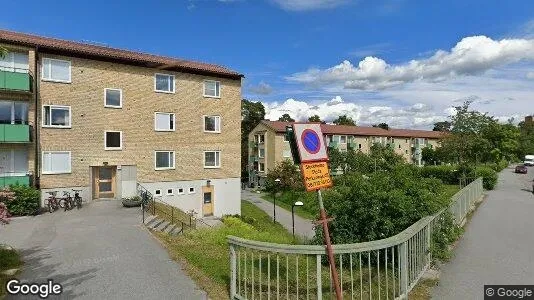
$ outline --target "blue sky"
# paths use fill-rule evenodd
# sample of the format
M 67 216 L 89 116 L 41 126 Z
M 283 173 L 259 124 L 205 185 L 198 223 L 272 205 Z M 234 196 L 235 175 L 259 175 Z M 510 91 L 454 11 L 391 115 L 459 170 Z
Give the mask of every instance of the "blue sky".
M 26 1 L 22 7 L 19 0 L 3 0 L 0 28 L 72 40 L 99 42 L 110 46 L 221 64 L 241 72 L 246 76 L 243 85 L 243 97 L 264 102 L 270 118 L 275 119 L 284 112 L 300 120 L 316 113 L 328 121 L 342 113 L 350 115 L 362 125 L 385 122 L 397 127 L 430 128 L 432 123 L 444 119 L 453 111 L 449 108 L 467 99 L 474 101 L 474 107 L 505 119 L 533 113 L 534 85 L 534 1 L 455 1 L 426 1 L 404 0 L 223 0 L 134 1 Z

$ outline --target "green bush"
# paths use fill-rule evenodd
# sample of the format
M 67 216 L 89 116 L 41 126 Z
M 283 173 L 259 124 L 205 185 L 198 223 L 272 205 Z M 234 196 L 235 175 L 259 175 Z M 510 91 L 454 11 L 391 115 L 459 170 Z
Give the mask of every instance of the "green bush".
M 457 166 L 441 165 L 439 166 L 424 166 L 420 171 L 422 177 L 427 178 L 435 178 L 440 179 L 443 183 L 448 184 L 459 184 L 460 171 Z
M 430 250 L 433 258 L 441 261 L 445 261 L 449 259 L 451 255 L 451 251 L 449 249 L 449 245 L 456 241 L 463 231 L 462 228 L 454 224 L 453 215 L 448 211 L 444 211 L 441 216 L 433 226 L 434 230 L 432 230 L 432 241 Z
M 10 191 L 14 192 L 15 196 L 14 200 L 7 203 L 6 204 L 10 213 L 13 215 L 30 215 L 34 214 L 39 210 L 40 204 L 40 192 L 32 187 L 20 185 L 10 185 Z
M 492 190 L 494 189 L 496 185 L 498 180 L 498 176 L 497 172 L 490 167 L 482 166 L 478 166 L 476 169 L 476 176 L 478 177 L 482 177 L 483 179 L 483 185 L 484 189 L 488 190 Z

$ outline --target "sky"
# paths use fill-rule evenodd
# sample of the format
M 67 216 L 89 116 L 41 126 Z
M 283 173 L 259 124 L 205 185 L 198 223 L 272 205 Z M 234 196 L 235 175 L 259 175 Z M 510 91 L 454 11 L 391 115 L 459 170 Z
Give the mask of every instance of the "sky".
M 363 126 L 384 122 L 393 127 L 431 129 L 434 122 L 446 120 L 454 111 L 453 107 L 470 100 L 474 109 L 491 114 L 504 122 L 513 117 L 517 121 L 534 112 L 534 1 L 464 0 L 435 1 L 419 0 L 207 0 L 141 1 L 137 0 L 47 1 L 28 0 L 22 5 L 17 0 L 3 0 L 0 28 L 181 58 L 220 64 L 244 74 L 242 94 L 244 98 L 265 103 L 267 118 L 275 120 L 285 113 L 302 122 L 315 113 L 328 122 L 345 113 Z

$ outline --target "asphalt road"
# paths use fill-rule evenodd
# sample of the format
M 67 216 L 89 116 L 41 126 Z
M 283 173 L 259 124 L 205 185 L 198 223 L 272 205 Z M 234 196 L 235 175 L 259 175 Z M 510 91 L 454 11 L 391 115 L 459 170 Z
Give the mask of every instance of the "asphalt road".
M 479 207 L 466 227 L 466 231 L 454 251 L 454 257 L 442 267 L 439 284 L 432 292 L 432 299 L 484 299 L 484 285 L 492 285 L 505 284 L 509 285 L 534 284 L 534 196 L 531 191 L 531 182 L 534 175 L 534 168 L 530 167 L 528 175 L 514 174 L 512 169 L 505 169 L 500 175 L 498 184 L 496 189 L 488 193 L 488 197 Z
M 64 287 L 64 292 L 58 297 L 53 297 L 49 299 L 207 299 L 206 293 L 198 289 L 194 282 L 182 271 L 180 265 L 171 260 L 166 250 L 142 227 L 139 208 L 124 209 L 118 201 L 101 201 L 86 205 L 79 211 L 75 210 L 66 212 L 58 211 L 34 217 L 16 219 L 10 224 L 0 228 L 0 243 L 6 243 L 21 251 L 25 264 L 19 278 L 26 282 L 45 282 L 50 278 Z M 23 299 L 40 299 L 27 296 Z
M 242 199 L 250 202 L 254 204 L 265 212 L 270 216 L 273 217 L 273 203 L 272 203 L 261 198 L 261 194 L 259 194 L 246 190 L 242 190 Z M 295 235 L 297 235 L 309 239 L 313 238 L 315 233 L 314 229 L 314 225 L 311 220 L 305 219 L 295 214 Z M 276 221 L 286 228 L 290 232 L 292 232 L 292 216 L 291 212 L 283 208 L 276 206 Z

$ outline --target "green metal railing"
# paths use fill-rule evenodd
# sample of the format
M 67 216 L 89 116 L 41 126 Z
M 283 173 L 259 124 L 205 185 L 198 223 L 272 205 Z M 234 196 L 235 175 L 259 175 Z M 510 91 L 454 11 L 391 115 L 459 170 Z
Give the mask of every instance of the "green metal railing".
M 0 143 L 26 143 L 30 142 L 30 125 L 24 124 L 0 124 Z
M 463 224 L 468 214 L 474 207 L 475 202 L 483 196 L 482 180 L 480 177 L 453 196 L 450 206 L 432 216 L 425 217 L 395 236 L 380 240 L 353 244 L 341 244 L 333 246 L 340 283 L 344 299 L 390 299 L 405 298 L 431 264 L 432 233 L 440 223 L 440 219 L 444 218 L 444 213 L 447 209 L 453 214 L 455 223 L 459 225 Z M 277 244 L 255 241 L 229 236 L 231 276 L 230 293 L 232 299 L 277 299 L 281 297 L 287 299 L 319 299 L 335 297 L 331 274 L 327 264 L 325 247 L 318 245 L 297 245 Z
M 0 90 L 11 90 L 16 91 L 31 92 L 31 75 L 25 70 L 27 72 L 15 72 L 14 68 L 11 70 L 0 70 Z
M 338 149 L 339 147 L 339 143 L 334 141 L 330 141 L 332 142 L 329 142 L 328 146 L 329 148 Z
M 0 174 L 0 188 L 9 187 L 7 186 L 13 185 L 17 185 L 15 184 L 29 186 L 31 182 L 31 180 L 30 175 L 12 175 Z

